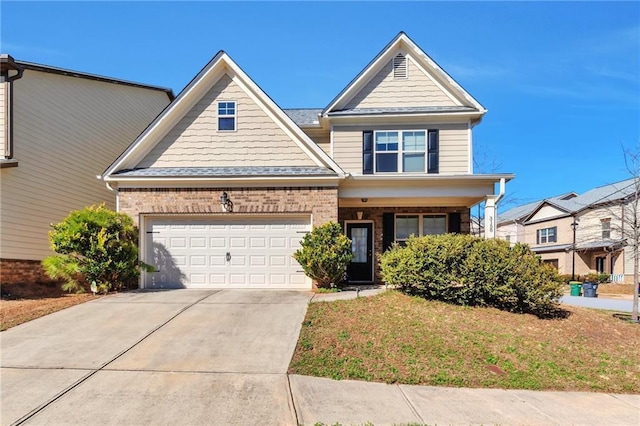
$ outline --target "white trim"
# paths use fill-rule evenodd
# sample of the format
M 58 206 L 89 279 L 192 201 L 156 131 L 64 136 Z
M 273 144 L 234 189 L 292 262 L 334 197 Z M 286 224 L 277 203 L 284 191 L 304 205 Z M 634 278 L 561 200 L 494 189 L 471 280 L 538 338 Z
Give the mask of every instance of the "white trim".
M 344 234 L 347 235 L 347 225 L 351 223 L 367 223 L 371 224 L 371 239 L 372 243 L 371 262 L 372 266 L 371 271 L 371 281 L 355 281 L 349 280 L 349 283 L 368 283 L 375 282 L 375 264 L 376 264 L 375 260 L 376 256 L 375 247 L 375 222 L 372 220 L 363 219 L 361 220 L 357 220 L 344 220 Z
M 334 126 L 332 123 L 330 126 L 330 154 L 331 158 L 334 158 Z
M 470 119 L 467 123 L 468 129 L 467 128 L 468 134 L 468 160 L 469 158 L 468 171 L 469 173 L 473 174 L 474 170 L 473 161 L 473 151 L 472 132 L 472 128 Z
M 234 133 L 238 131 L 238 100 L 230 100 L 216 99 L 216 132 L 223 133 Z M 226 115 L 221 117 L 219 113 L 220 103 L 231 103 L 232 101 L 234 104 L 234 114 L 228 116 Z M 234 130 L 221 130 L 219 123 L 220 118 L 234 118 Z

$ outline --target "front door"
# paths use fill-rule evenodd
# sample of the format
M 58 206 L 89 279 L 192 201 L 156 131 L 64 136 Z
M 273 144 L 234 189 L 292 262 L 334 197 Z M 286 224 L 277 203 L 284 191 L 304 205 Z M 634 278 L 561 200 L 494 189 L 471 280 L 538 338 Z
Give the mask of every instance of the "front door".
M 368 223 L 354 222 L 346 224 L 346 232 L 347 236 L 352 242 L 352 251 L 354 255 L 353 259 L 347 267 L 348 280 L 351 282 L 373 282 L 373 223 Z

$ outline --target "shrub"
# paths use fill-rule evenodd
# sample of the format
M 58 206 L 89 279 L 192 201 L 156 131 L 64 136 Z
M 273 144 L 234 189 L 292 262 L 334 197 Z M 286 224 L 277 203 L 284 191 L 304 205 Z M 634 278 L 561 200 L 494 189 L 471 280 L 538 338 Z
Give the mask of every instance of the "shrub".
M 577 274 L 575 274 L 575 279 L 572 279 L 572 274 L 564 274 L 560 275 L 560 277 L 561 281 L 565 284 L 567 284 L 571 281 L 577 281 L 575 282 L 581 281 L 579 282 L 584 281 L 584 279 L 581 275 Z
M 57 254 L 44 259 L 42 263 L 46 273 L 52 278 L 65 280 L 62 288 L 67 291 L 82 292 L 93 282 L 100 293 L 135 285 L 141 269 L 150 270 L 149 266 L 139 262 L 137 242 L 138 234 L 130 217 L 107 209 L 102 204 L 71 212 L 63 221 L 52 226 L 49 236 L 51 247 Z
M 495 239 L 486 240 L 466 235 L 449 234 L 411 238 L 402 246 L 396 244 L 381 257 L 382 278 L 389 284 L 396 286 L 403 292 L 431 299 L 466 305 L 490 306 L 513 312 L 529 312 L 541 316 L 552 315 L 558 308 L 557 301 L 562 294 L 563 284 L 556 270 L 542 262 L 526 245 L 518 244 L 512 247 L 507 242 Z
M 348 264 L 353 258 L 351 247 L 351 241 L 343 234 L 341 226 L 334 222 L 329 222 L 313 229 L 310 233 L 306 234 L 301 242 L 301 248 L 294 253 L 293 257 L 301 266 L 307 276 L 315 280 L 320 288 L 326 288 L 339 283 L 344 279 L 345 269 Z

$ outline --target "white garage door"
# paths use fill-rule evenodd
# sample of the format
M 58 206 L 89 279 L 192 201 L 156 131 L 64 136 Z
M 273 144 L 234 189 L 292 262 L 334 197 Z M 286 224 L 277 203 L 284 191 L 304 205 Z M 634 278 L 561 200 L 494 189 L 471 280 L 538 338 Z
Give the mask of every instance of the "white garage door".
M 155 218 L 145 220 L 146 244 L 145 261 L 155 267 L 155 272 L 145 274 L 144 288 L 284 288 L 311 289 L 311 282 L 304 274 L 299 264 L 291 256 L 300 246 L 299 242 L 311 228 L 309 217 L 280 217 L 192 218 Z

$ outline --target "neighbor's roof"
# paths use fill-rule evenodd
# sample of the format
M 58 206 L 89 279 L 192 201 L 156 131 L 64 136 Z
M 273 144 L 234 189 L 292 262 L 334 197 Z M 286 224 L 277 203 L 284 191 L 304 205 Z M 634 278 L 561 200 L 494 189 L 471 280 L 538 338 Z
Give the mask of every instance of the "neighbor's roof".
M 66 76 L 86 79 L 110 83 L 153 90 L 164 91 L 172 101 L 175 97 L 172 89 L 153 85 L 146 84 L 119 79 L 93 74 L 67 69 L 29 62 L 25 61 L 15 60 L 15 64 L 25 69 L 48 73 L 51 73 Z
M 322 167 L 156 167 L 152 168 L 144 168 L 123 170 L 113 174 L 121 177 L 228 177 L 287 176 L 336 176 L 335 171 Z
M 533 212 L 536 208 L 546 201 L 553 201 L 557 202 L 569 196 L 578 194 L 571 192 L 556 196 L 546 199 L 536 201 L 523 205 L 515 207 L 498 215 L 497 223 L 503 223 L 521 219 L 527 216 Z

